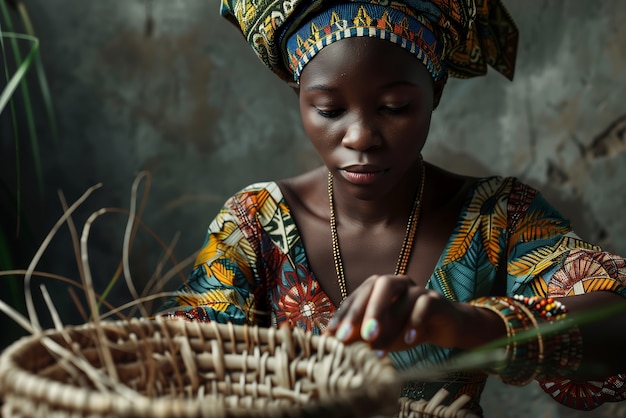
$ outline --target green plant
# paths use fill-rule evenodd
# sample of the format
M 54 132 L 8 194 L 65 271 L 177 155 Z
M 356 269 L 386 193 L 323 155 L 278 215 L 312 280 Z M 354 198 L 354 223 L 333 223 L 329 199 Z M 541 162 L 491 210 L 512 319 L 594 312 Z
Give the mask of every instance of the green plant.
M 14 152 L 0 154 L 0 166 L 12 168 L 14 172 L 0 171 L 0 270 L 8 270 L 13 268 L 20 262 L 22 242 L 31 240 L 28 221 L 23 222 L 23 201 L 22 192 L 25 188 L 38 189 L 41 197 L 44 186 L 39 148 L 39 137 L 36 126 L 35 104 L 40 99 L 47 115 L 50 137 L 57 138 L 57 130 L 51 97 L 42 62 L 39 53 L 39 40 L 36 36 L 24 3 L 18 0 L 0 0 L 0 53 L 5 83 L 0 84 L 0 136 L 1 145 L 9 149 L 13 148 Z M 35 185 L 23 184 L 23 169 L 21 163 L 25 144 L 31 149 L 36 181 Z M 22 304 L 23 291 L 17 277 L 8 277 L 1 285 L 9 290 L 6 292 L 19 308 Z M 32 67 L 35 72 L 35 81 L 41 96 L 32 95 L 28 77 Z M 17 25 L 12 21 L 17 17 Z M 29 243 L 34 247 L 34 242 Z

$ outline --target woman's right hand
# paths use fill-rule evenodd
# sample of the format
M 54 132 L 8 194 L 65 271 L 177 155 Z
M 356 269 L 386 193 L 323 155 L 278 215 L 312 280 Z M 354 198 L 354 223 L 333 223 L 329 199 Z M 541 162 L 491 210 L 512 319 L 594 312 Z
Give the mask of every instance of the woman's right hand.
M 436 292 L 417 285 L 407 276 L 385 275 L 374 275 L 369 278 L 344 301 L 331 321 L 326 332 L 346 343 L 362 340 L 370 344 L 373 349 L 384 351 L 393 351 L 404 350 L 419 344 L 430 343 L 445 347 L 473 348 L 505 334 L 505 328 L 501 319 L 492 312 L 463 303 L 451 301 Z

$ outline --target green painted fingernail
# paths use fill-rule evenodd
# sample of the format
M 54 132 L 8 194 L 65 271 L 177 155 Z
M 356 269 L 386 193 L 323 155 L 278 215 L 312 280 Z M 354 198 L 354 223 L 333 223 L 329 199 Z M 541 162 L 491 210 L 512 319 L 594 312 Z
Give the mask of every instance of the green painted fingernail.
M 377 320 L 370 318 L 362 325 L 361 330 L 361 336 L 363 340 L 368 341 L 375 337 L 378 332 L 379 325 Z
M 340 326 L 337 331 L 335 335 L 338 340 L 342 341 L 348 338 L 352 331 L 352 324 L 349 322 L 345 322 L 344 320 Z
M 415 339 L 416 335 L 416 331 L 415 329 L 411 329 L 405 333 L 405 343 L 408 344 L 412 344 Z

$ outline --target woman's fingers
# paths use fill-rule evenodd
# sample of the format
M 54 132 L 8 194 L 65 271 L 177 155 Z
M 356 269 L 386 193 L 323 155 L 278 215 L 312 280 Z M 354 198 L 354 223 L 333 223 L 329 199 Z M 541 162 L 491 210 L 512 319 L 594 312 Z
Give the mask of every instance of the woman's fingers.
M 407 277 L 397 276 L 381 276 L 373 284 L 360 328 L 360 337 L 374 348 L 379 349 L 387 349 L 397 338 L 408 318 L 412 308 L 412 289 L 418 289 Z
M 328 332 L 340 340 L 346 342 L 361 340 L 368 342 L 374 348 L 384 349 L 396 344 L 392 341 L 398 338 L 411 312 L 415 292 L 417 288 L 409 278 L 405 276 L 382 275 L 370 277 L 344 302 L 329 325 Z
M 438 293 L 431 291 L 427 291 L 418 297 L 415 302 L 403 335 L 406 348 L 426 342 L 433 343 L 443 347 L 453 347 L 457 343 L 456 338 L 462 326 L 463 320 L 462 313 L 458 308 L 458 304 L 447 299 Z
M 353 341 L 359 339 L 360 327 L 365 309 L 366 308 L 371 290 L 378 276 L 373 276 L 369 278 L 344 301 L 336 313 L 327 330 L 338 339 L 345 342 Z
M 438 343 L 433 337 L 432 328 L 435 322 L 440 320 L 441 312 L 449 310 L 450 302 L 434 291 L 421 288 L 414 286 L 407 288 L 401 303 L 397 303 L 381 313 L 383 320 L 380 334 L 376 340 L 370 341 L 371 347 L 379 350 L 392 351 L 404 350 L 422 343 Z
M 418 287 L 407 276 L 380 275 L 370 277 L 344 302 L 329 325 L 328 332 L 343 342 L 350 342 L 361 340 L 369 343 L 373 349 L 385 351 L 403 350 L 426 342 L 448 347 L 453 346 L 456 342 L 456 336 L 463 324 L 462 314 L 457 304 L 446 299 L 436 292 Z
M 414 303 L 403 333 L 403 341 L 402 341 L 406 348 L 413 346 L 421 342 L 428 341 L 430 336 L 429 333 L 429 328 L 426 322 L 432 319 L 433 302 L 437 300 L 437 294 L 425 293 L 418 296 Z

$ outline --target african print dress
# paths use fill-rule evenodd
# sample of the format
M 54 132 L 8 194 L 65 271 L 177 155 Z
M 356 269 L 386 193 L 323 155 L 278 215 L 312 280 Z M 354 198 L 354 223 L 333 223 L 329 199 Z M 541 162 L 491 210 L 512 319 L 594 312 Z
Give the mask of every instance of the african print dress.
M 626 297 L 626 261 L 580 239 L 572 232 L 570 224 L 534 189 L 512 178 L 490 177 L 478 180 L 468 194 L 456 226 L 427 285 L 451 300 L 465 302 L 486 295 L 567 296 L 602 290 L 616 292 Z M 269 182 L 251 185 L 230 198 L 210 225 L 207 237 L 188 281 L 165 307 L 169 315 L 194 320 L 277 326 L 284 323 L 318 334 L 324 330 L 336 309 L 310 269 L 304 246 L 290 211 L 277 184 Z M 540 382 L 543 389 L 560 402 L 578 409 L 593 409 L 604 402 L 626 399 L 625 375 L 618 375 L 604 382 L 575 382 L 563 378 Z M 414 399 L 429 399 L 443 386 L 454 396 L 468 394 L 472 399 L 466 407 L 482 415 L 479 401 L 487 376 L 478 372 L 452 374 L 444 383 L 409 382 L 402 390 L 402 396 Z M 388 353 L 399 370 L 426 364 L 438 364 L 450 358 L 458 351 L 425 344 L 406 351 Z

